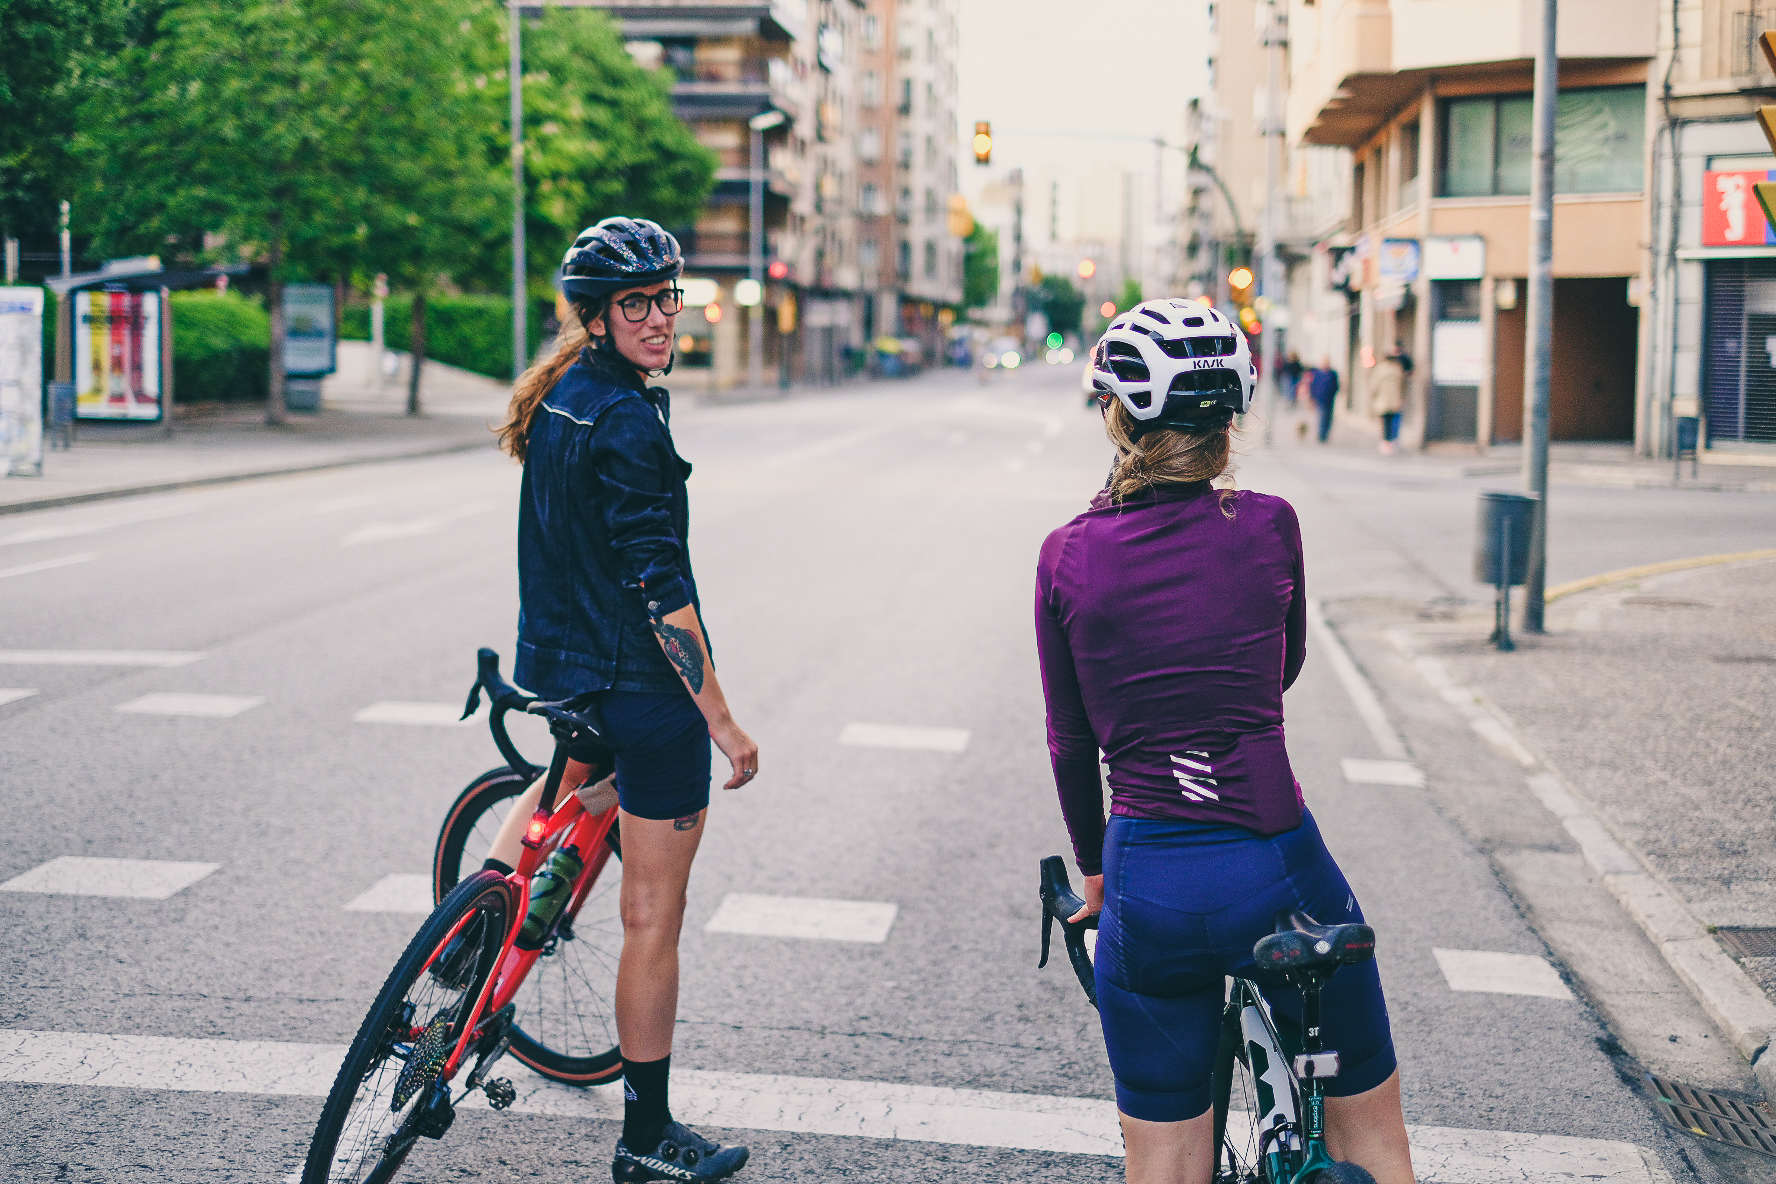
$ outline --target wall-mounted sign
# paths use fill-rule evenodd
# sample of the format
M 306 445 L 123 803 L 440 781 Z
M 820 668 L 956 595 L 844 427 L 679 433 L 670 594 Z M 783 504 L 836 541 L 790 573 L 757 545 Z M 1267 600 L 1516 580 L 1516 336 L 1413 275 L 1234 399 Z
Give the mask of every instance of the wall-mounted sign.
M 333 307 L 333 288 L 328 284 L 292 283 L 284 286 L 284 306 L 286 334 L 284 352 L 284 370 L 286 374 L 312 376 L 330 374 L 336 370 L 336 350 Z
M 1452 321 L 1435 322 L 1432 334 L 1432 378 L 1437 385 L 1476 386 L 1483 382 L 1486 374 L 1485 338 L 1479 321 Z
M 1432 280 L 1470 280 L 1482 278 L 1485 272 L 1485 240 L 1482 236 L 1435 236 L 1423 240 L 1422 267 L 1425 277 Z
M 1381 283 L 1407 284 L 1417 280 L 1420 267 L 1420 246 L 1418 240 L 1389 238 L 1382 240 L 1378 257 L 1377 277 Z
M 75 331 L 74 345 L 76 413 L 82 419 L 160 420 L 161 416 L 160 295 L 156 293 L 81 290 L 75 293 L 74 317 Z
M 1757 246 L 1776 243 L 1776 231 L 1767 222 L 1757 201 L 1753 187 L 1760 182 L 1776 179 L 1776 170 L 1755 170 L 1751 171 L 1705 171 L 1702 195 L 1702 245 L 1711 247 L 1732 246 Z
M 42 322 L 44 307 L 44 291 L 35 287 L 0 287 L 0 475 L 36 476 L 42 472 Z

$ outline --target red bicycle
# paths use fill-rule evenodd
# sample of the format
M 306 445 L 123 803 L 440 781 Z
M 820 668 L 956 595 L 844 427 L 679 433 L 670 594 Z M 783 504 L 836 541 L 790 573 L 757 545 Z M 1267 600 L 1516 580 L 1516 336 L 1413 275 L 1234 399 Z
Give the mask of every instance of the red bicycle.
M 483 690 L 490 696 L 490 731 L 507 764 L 477 777 L 454 802 L 439 836 L 432 867 L 436 908 L 406 948 L 362 1023 L 329 1093 L 304 1166 L 303 1184 L 375 1184 L 392 1179 L 420 1139 L 442 1139 L 467 1095 L 479 1089 L 496 1111 L 511 1106 L 518 1094 L 510 1081 L 490 1074 L 507 1052 L 546 1078 L 581 1086 L 611 1081 L 623 1071 L 612 1004 L 622 935 L 618 910 L 621 858 L 614 791 L 572 793 L 556 807 L 570 744 L 579 754 L 596 745 L 601 731 L 588 697 L 546 703 L 519 691 L 500 675 L 498 654 L 483 647 L 463 719 L 477 711 Z M 539 804 L 526 827 L 520 864 L 510 876 L 481 868 L 500 826 L 518 798 L 543 770 L 522 757 L 505 728 L 505 715 L 515 709 L 546 718 L 556 744 Z M 522 939 L 532 879 L 553 854 L 574 846 L 582 863 L 565 905 L 541 933 Z M 596 786 L 609 772 L 613 761 L 608 749 L 585 785 Z

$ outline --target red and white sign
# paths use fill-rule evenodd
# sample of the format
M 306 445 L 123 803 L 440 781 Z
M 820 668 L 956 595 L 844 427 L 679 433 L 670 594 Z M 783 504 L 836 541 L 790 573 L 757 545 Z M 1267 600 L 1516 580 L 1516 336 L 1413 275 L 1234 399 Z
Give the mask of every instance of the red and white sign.
M 1754 185 L 1776 178 L 1776 172 L 1764 170 L 1748 171 L 1709 171 L 1705 173 L 1702 197 L 1702 245 L 1707 247 L 1759 246 L 1776 243 L 1776 234 L 1765 219 L 1754 192 Z

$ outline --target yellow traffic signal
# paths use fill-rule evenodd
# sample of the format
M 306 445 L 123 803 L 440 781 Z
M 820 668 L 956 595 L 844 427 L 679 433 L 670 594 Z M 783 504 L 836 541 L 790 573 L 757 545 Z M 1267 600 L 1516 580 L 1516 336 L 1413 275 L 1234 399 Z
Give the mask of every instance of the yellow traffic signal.
M 1229 273 L 1228 282 L 1235 300 L 1243 302 L 1249 294 L 1255 280 L 1253 273 L 1250 269 L 1242 266 L 1234 269 Z
M 975 130 L 972 140 L 972 145 L 977 165 L 989 165 L 993 143 L 990 131 L 990 121 L 976 121 Z

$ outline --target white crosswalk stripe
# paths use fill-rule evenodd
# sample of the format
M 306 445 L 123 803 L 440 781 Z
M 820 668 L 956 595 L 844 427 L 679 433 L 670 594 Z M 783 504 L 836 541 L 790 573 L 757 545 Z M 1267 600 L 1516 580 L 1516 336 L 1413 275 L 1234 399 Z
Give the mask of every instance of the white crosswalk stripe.
M 29 574 L 89 562 L 97 558 L 96 553 L 77 553 L 8 567 L 0 569 L 0 579 Z
M 220 865 L 199 862 L 125 859 L 64 856 L 52 860 L 0 884 L 0 891 L 148 899 L 166 899 L 217 870 Z
M 1523 995 L 1569 1000 L 1575 998 L 1553 966 L 1539 956 L 1496 952 L 1434 948 L 1433 953 L 1450 988 L 1455 991 Z
M 175 692 L 157 692 L 144 695 L 117 706 L 115 710 L 120 713 L 219 718 L 231 718 L 264 703 L 264 698 L 251 696 L 236 696 Z
M 33 696 L 39 692 L 35 689 L 15 688 L 0 688 L 0 705 L 11 703 Z
M 205 655 L 199 652 L 180 651 L 104 650 L 0 650 L 0 665 L 93 666 L 159 667 L 168 668 L 184 666 L 201 660 Z
M 844 728 L 839 737 L 839 743 L 852 746 L 905 749 L 919 749 L 955 753 L 965 751 L 970 738 L 969 730 L 938 727 L 915 727 L 861 723 L 851 723 Z
M 430 914 L 433 910 L 432 879 L 429 874 L 396 873 L 387 875 L 344 906 L 347 911 Z
M 476 722 L 479 714 L 467 720 L 460 719 L 462 712 L 461 706 L 448 703 L 409 701 L 379 701 L 360 710 L 353 716 L 354 722 L 444 727 L 468 726 Z
M 1418 767 L 1406 761 L 1344 758 L 1341 763 L 1345 780 L 1352 783 L 1422 787 L 1426 784 L 1424 774 Z
M 873 943 L 885 942 L 897 914 L 898 905 L 885 902 L 852 901 L 728 893 L 705 926 L 705 932 Z
M 691 1125 L 1121 1157 L 1122 1145 L 1113 1101 L 838 1079 L 677 1070 L 674 1074 L 674 1117 Z M 0 1029 L 0 1081 L 131 1089 L 324 1097 L 345 1054 L 345 1046 Z M 1668 1184 L 1671 1178 L 1639 1146 L 1617 1141 L 1499 1131 L 1409 1126 L 1417 1177 L 1422 1184 Z M 498 1070 L 518 1087 L 517 1113 L 619 1120 L 623 1110 L 620 1084 L 587 1089 L 549 1083 L 508 1058 Z M 463 1114 L 498 1117 L 477 1106 L 464 1105 Z M 1234 1111 L 1230 1126 L 1244 1120 Z

